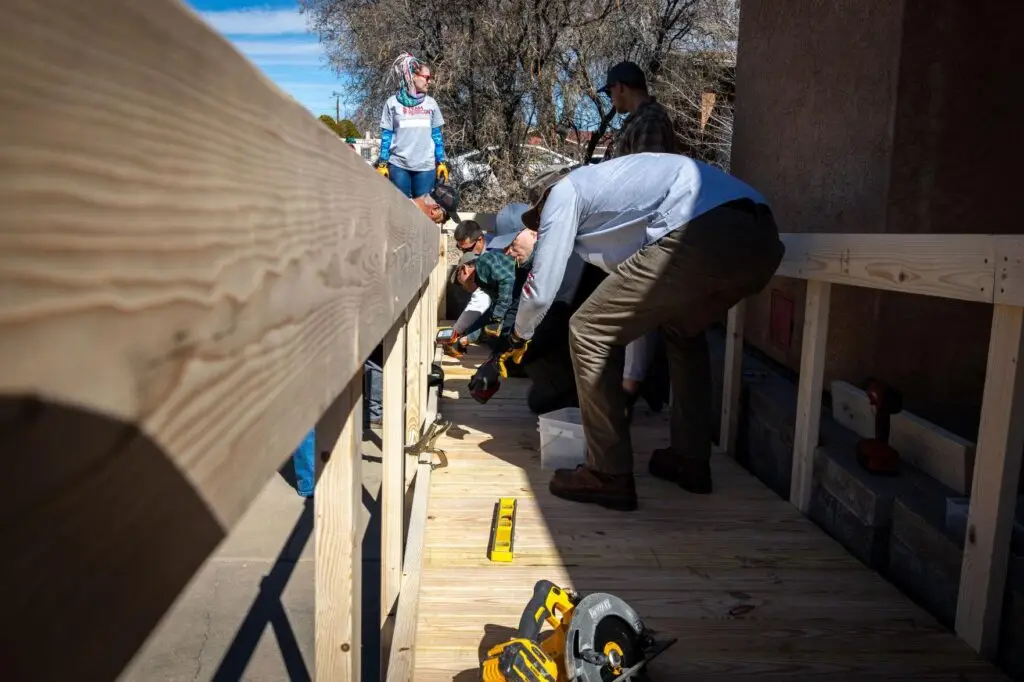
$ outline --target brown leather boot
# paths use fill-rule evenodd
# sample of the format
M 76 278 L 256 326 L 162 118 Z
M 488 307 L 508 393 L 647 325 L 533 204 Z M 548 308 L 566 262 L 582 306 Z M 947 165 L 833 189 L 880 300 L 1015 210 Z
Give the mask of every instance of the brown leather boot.
M 574 469 L 560 469 L 556 471 L 549 485 L 550 492 L 557 497 L 576 502 L 597 504 L 607 508 L 623 511 L 637 510 L 638 504 L 633 474 L 615 475 L 604 474 L 593 470 L 582 464 Z
M 679 459 L 675 453 L 669 447 L 653 451 L 648 468 L 652 476 L 675 483 L 687 491 L 697 494 L 710 494 L 713 488 L 709 462 L 691 459 Z

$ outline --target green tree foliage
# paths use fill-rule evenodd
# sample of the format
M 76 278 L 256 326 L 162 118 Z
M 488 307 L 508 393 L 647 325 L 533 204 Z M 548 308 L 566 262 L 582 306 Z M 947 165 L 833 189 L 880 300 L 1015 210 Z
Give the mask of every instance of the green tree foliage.
M 360 137 L 360 133 L 358 128 L 351 120 L 343 119 L 337 121 L 328 114 L 324 114 L 319 117 L 320 121 L 343 139 Z
M 338 134 L 345 138 L 360 138 L 360 132 L 356 125 L 350 120 L 346 119 L 342 119 L 336 123 L 337 126 Z

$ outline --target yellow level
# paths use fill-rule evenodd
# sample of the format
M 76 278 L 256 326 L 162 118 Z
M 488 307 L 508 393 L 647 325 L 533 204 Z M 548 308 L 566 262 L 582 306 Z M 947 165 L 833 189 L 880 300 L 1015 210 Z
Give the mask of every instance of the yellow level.
M 488 556 L 491 561 L 500 562 L 512 562 L 513 555 L 515 519 L 517 506 L 517 498 L 500 498 L 495 505 L 488 549 Z

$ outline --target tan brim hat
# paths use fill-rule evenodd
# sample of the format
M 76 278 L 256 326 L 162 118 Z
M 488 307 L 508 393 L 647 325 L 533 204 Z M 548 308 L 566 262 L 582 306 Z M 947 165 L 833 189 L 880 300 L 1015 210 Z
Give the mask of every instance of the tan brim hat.
M 531 186 L 528 191 L 528 195 L 530 206 L 522 215 L 522 222 L 524 226 L 535 231 L 539 229 L 542 209 L 550 190 L 574 168 L 567 167 L 555 170 L 540 176 Z

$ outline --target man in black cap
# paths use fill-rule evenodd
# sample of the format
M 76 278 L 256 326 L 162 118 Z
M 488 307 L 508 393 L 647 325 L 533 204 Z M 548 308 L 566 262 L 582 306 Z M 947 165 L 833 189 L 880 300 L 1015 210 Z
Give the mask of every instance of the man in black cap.
M 605 160 L 641 152 L 670 153 L 682 153 L 667 109 L 648 92 L 646 77 L 642 69 L 636 63 L 625 61 L 612 66 L 608 71 L 606 83 L 598 92 L 609 94 L 616 112 L 629 114 L 606 155 Z
M 453 186 L 443 183 L 436 186 L 430 193 L 413 199 L 413 201 L 425 215 L 438 225 L 442 225 L 450 219 L 456 223 L 461 222 L 457 210 L 459 203 L 459 194 Z

